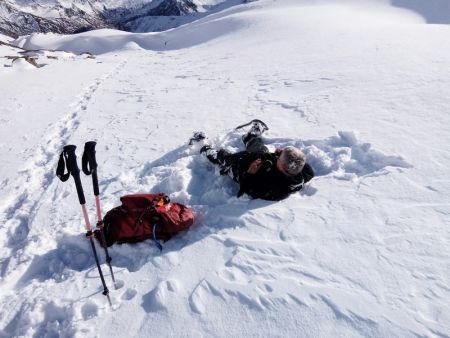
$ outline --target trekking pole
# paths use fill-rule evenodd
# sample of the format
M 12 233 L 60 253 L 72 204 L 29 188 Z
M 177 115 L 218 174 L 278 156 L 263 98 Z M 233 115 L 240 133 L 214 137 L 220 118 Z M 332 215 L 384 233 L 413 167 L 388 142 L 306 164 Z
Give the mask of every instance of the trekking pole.
M 100 236 L 105 253 L 106 259 L 107 264 L 108 264 L 112 279 L 115 289 L 117 289 L 116 282 L 111 263 L 112 259 L 108 252 L 106 240 L 103 220 L 101 212 L 99 193 L 99 189 L 97 171 L 97 164 L 95 156 L 95 150 L 96 142 L 92 141 L 85 143 L 84 151 L 82 158 L 82 168 L 83 172 L 87 175 L 92 175 L 93 188 L 95 197 L 97 216 L 98 221 L 97 223 L 97 227 L 99 230 Z
M 68 145 L 64 147 L 59 160 L 56 175 L 64 182 L 68 180 L 71 174 L 74 179 L 76 187 L 78 198 L 81 205 L 85 222 L 86 236 L 90 241 L 91 246 L 101 280 L 104 289 L 103 293 L 107 298 L 110 306 L 112 306 L 111 300 L 109 294 L 100 265 L 93 238 L 94 236 L 87 212 L 85 203 L 86 203 L 80 178 L 80 171 L 78 167 L 75 151 L 76 147 L 75 145 Z M 66 167 L 68 172 L 64 174 Z

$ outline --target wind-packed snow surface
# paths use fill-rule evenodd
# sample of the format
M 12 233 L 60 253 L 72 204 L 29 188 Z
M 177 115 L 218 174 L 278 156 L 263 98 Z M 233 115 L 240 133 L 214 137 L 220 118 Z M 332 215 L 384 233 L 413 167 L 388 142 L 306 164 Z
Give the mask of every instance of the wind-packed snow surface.
M 16 42 L 22 47 L 67 50 L 45 62 L 38 60 L 40 68 L 2 59 L 6 67 L 0 68 L 0 149 L 2 160 L 0 184 L 0 337 L 438 337 L 450 337 L 450 176 L 450 95 L 450 26 L 427 24 L 421 13 L 379 2 L 261 1 L 241 5 L 173 30 L 156 34 L 132 34 L 108 30 L 90 32 L 74 36 L 34 35 Z M 89 244 L 84 237 L 84 224 L 73 181 L 62 183 L 54 175 L 60 151 L 65 144 L 75 144 L 80 159 L 85 141 L 97 140 L 97 157 L 103 213 L 120 203 L 119 197 L 129 193 L 166 192 L 176 201 L 189 205 L 197 213 L 193 228 L 166 243 L 161 254 L 151 241 L 130 245 L 114 245 L 110 251 L 118 288 L 114 290 L 106 263 L 102 265 L 113 303 L 112 310 L 106 301 Z M 216 169 L 198 154 L 198 147 L 186 145 L 194 130 L 204 130 L 213 144 L 235 150 L 244 148 L 234 127 L 255 118 L 263 119 L 270 127 L 264 139 L 271 148 L 295 144 L 304 151 L 317 176 L 303 192 L 277 203 L 235 196 L 239 188 L 227 177 L 220 177 Z M 82 176 L 91 222 L 95 224 L 95 206 L 90 177 Z M 97 54 L 94 59 L 75 55 L 87 51 Z M 10 46 L 0 46 L 2 56 L 12 52 Z

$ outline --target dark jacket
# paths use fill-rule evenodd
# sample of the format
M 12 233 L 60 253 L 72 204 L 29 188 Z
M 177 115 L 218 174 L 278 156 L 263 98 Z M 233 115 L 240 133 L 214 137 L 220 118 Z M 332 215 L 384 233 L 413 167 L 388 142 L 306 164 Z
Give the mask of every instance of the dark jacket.
M 245 193 L 254 198 L 259 198 L 267 200 L 281 200 L 287 197 L 292 193 L 300 190 L 304 184 L 313 178 L 314 174 L 313 170 L 309 164 L 305 164 L 304 168 L 297 176 L 290 178 L 279 171 L 276 166 L 278 156 L 273 153 L 251 153 L 245 151 L 233 154 L 232 168 L 234 178 L 240 185 L 238 197 Z M 249 167 L 256 159 L 261 159 L 263 163 L 261 167 L 254 175 L 247 172 Z

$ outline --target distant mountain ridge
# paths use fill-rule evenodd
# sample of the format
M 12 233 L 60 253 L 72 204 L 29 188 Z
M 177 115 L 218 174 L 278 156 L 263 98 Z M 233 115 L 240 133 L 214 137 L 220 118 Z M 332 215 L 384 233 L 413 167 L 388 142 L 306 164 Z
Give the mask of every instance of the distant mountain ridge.
M 74 0 L 70 2 L 59 0 L 1 0 L 0 5 L 0 33 L 16 38 L 22 35 L 26 35 L 36 32 L 44 33 L 51 32 L 63 34 L 71 34 L 99 28 L 115 28 L 130 31 L 159 31 L 175 27 L 186 22 L 194 20 L 197 13 L 206 12 L 226 3 L 233 5 L 245 2 L 247 0 Z
M 43 32 L 72 33 L 81 30 L 85 27 L 94 27 L 98 28 L 111 27 L 102 16 L 100 11 L 94 8 L 88 12 L 76 6 L 66 7 L 56 4 L 53 8 L 52 12 L 52 17 L 41 16 L 25 10 L 8 0 L 3 0 L 0 4 L 0 33 L 13 37 L 30 34 L 34 32 Z M 32 9 L 37 7 L 27 7 L 27 9 Z M 56 12 L 60 15 L 55 16 Z

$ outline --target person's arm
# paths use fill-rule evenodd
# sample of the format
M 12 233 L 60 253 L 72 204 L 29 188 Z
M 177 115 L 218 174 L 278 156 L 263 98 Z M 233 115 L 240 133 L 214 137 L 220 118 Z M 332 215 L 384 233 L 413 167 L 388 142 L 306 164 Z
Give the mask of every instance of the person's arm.
M 241 167 L 239 177 L 240 189 L 237 196 L 238 197 L 242 196 L 244 193 L 248 193 L 255 184 L 258 184 L 258 175 L 256 175 L 259 171 L 264 165 L 264 159 L 267 155 L 263 153 L 248 153 L 245 157 L 241 159 L 239 166 Z
M 247 173 L 250 174 L 256 174 L 261 167 L 262 165 L 262 160 L 260 159 L 256 159 L 256 160 L 252 162 L 247 170 Z
M 306 163 L 303 169 L 302 170 L 301 174 L 305 183 L 311 180 L 315 175 L 313 170 L 311 166 L 310 165 Z
M 253 198 L 261 198 L 267 200 L 280 200 L 286 198 L 291 192 L 288 182 L 284 179 L 281 178 L 282 174 L 278 172 L 276 168 L 274 154 L 264 154 L 259 158 L 250 163 L 248 170 L 244 173 L 241 181 L 240 182 L 240 189 L 238 197 L 245 193 L 246 193 Z
M 288 185 L 288 188 L 291 193 L 299 191 L 304 187 L 304 184 L 311 180 L 314 176 L 314 172 L 312 168 L 309 164 L 305 164 L 304 168 L 302 170 L 296 177 L 292 179 L 291 184 Z

